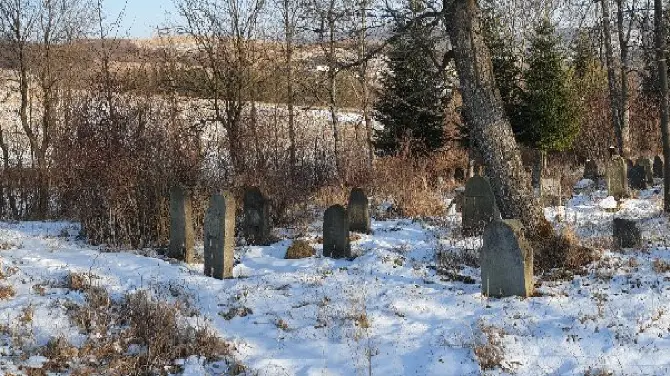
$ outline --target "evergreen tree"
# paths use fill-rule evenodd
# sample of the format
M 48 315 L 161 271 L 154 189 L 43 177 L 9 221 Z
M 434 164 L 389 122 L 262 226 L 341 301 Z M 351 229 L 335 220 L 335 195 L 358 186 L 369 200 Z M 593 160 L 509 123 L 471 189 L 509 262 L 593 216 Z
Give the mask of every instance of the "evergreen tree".
M 564 65 L 565 58 L 559 47 L 559 40 L 550 21 L 545 18 L 535 27 L 535 33 L 531 39 L 531 44 L 528 59 L 528 66 L 524 74 L 526 86 L 522 98 L 522 127 L 518 136 L 521 142 L 542 151 L 557 150 L 564 150 L 570 147 L 579 131 L 579 103 L 571 84 L 571 75 Z
M 391 42 L 387 56 L 388 69 L 381 74 L 382 91 L 375 105 L 375 118 L 383 124 L 383 129 L 377 131 L 374 143 L 380 154 L 392 154 L 398 152 L 403 141 L 410 141 L 412 154 L 424 154 L 438 149 L 444 145 L 445 105 L 445 74 L 436 67 L 429 54 L 436 50 L 436 40 L 426 20 L 418 20 L 409 25 L 402 21 L 397 21 L 393 31 L 399 36 Z

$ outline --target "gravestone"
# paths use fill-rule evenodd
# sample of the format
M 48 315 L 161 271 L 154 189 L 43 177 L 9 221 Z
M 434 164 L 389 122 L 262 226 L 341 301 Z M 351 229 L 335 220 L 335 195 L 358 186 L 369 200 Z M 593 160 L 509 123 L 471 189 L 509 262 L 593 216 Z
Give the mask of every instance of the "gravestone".
M 639 157 L 636 163 L 636 166 L 640 166 L 643 167 L 645 176 L 646 183 L 650 186 L 653 185 L 653 161 L 649 158 L 643 157 Z
M 593 181 L 597 181 L 599 174 L 598 166 L 595 160 L 587 160 L 585 164 L 583 178 L 585 179 L 589 179 Z
M 653 176 L 656 178 L 663 178 L 664 176 L 664 161 L 662 157 L 660 156 L 655 156 L 653 164 Z
M 496 208 L 495 199 L 489 183 L 484 177 L 478 176 L 474 176 L 467 181 L 463 197 L 462 218 L 462 231 L 464 236 L 478 236 L 482 234 L 485 226 L 499 215 Z
M 642 243 L 641 234 L 636 222 L 633 220 L 621 218 L 614 218 L 613 223 L 613 236 L 614 246 L 620 248 L 631 248 L 640 247 Z
M 347 215 L 345 208 L 341 205 L 332 205 L 324 212 L 323 233 L 323 256 L 334 258 L 347 258 L 351 257 L 351 253 L 349 241 L 349 227 Z
M 461 167 L 456 167 L 454 171 L 454 178 L 456 182 L 461 183 L 464 181 L 465 181 L 466 175 L 465 169 L 464 169 Z
M 371 221 L 369 211 L 369 205 L 367 196 L 362 188 L 355 188 L 351 190 L 348 202 L 347 209 L 349 227 L 349 231 L 369 234 L 371 229 Z
M 498 297 L 515 296 L 527 297 L 533 295 L 533 251 L 524 236 L 524 228 L 519 220 L 495 220 L 486 226 L 483 236 L 483 244 L 480 254 L 482 294 L 486 296 Z
M 168 256 L 192 264 L 194 256 L 194 232 L 192 218 L 192 210 L 191 199 L 185 189 L 179 186 L 172 186 L 170 190 L 170 237 L 168 251 Z
M 627 162 L 623 158 L 616 156 L 608 162 L 606 174 L 608 191 L 608 194 L 618 199 L 628 196 Z
M 628 177 L 630 188 L 637 190 L 642 190 L 647 188 L 646 172 L 644 166 L 636 165 L 630 169 L 628 173 L 629 175 Z
M 268 245 L 271 241 L 270 237 L 269 208 L 270 204 L 268 199 L 262 194 L 259 188 L 256 187 L 246 188 L 243 199 L 243 214 L 242 233 L 248 244 L 253 245 Z
M 235 238 L 234 234 L 235 228 L 235 201 L 231 193 L 225 192 L 222 194 L 215 194 L 211 196 L 208 209 L 205 216 L 204 227 L 204 274 L 218 279 L 233 278 L 233 270 Z

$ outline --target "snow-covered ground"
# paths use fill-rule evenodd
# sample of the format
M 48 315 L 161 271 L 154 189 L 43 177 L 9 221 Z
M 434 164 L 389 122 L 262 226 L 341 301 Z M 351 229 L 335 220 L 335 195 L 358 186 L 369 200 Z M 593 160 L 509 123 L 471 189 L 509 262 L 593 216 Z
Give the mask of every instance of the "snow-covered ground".
M 464 375 L 474 374 L 559 375 L 665 375 L 670 373 L 670 254 L 666 247 L 670 238 L 667 219 L 660 215 L 660 197 L 652 191 L 643 192 L 640 199 L 626 200 L 618 210 L 599 203 L 610 200 L 601 192 L 572 199 L 563 207 L 545 209 L 546 216 L 558 227 L 570 227 L 587 244 L 607 247 L 611 239 L 611 219 L 619 215 L 641 219 L 645 249 L 618 251 L 603 250 L 603 258 L 588 267 L 584 274 L 561 280 L 538 281 L 537 296 L 526 299 L 512 298 L 488 299 L 481 296 L 478 268 L 463 265 L 447 276 L 436 272 L 436 250 L 459 252 L 464 245 L 476 246 L 477 240 L 458 237 L 459 214 L 428 222 L 401 220 L 373 221 L 374 235 L 357 235 L 352 247 L 359 256 L 351 261 L 315 257 L 298 260 L 283 259 L 290 239 L 265 247 L 237 247 L 235 279 L 221 281 L 202 276 L 202 265 L 188 266 L 149 256 L 151 252 L 110 252 L 75 241 L 76 223 L 0 223 L 0 257 L 5 278 L 0 284 L 14 286 L 15 296 L 0 301 L 0 325 L 15 326 L 26 307 L 34 307 L 29 344 L 18 345 L 12 335 L 0 334 L 0 374 L 18 373 L 21 365 L 39 366 L 44 358 L 20 356 L 29 347 L 45 345 L 53 337 L 63 337 L 76 346 L 82 342 L 82 334 L 69 320 L 64 307 L 67 302 L 81 302 L 81 296 L 56 284 L 72 272 L 96 276 L 95 284 L 106 289 L 113 299 L 143 288 L 159 295 L 177 286 L 217 335 L 236 346 L 235 357 L 255 375 Z M 188 358 L 184 374 L 193 375 L 213 371 Z M 480 361 L 486 355 L 502 354 L 494 370 L 481 370 Z M 311 241 L 320 254 L 318 222 L 313 225 Z

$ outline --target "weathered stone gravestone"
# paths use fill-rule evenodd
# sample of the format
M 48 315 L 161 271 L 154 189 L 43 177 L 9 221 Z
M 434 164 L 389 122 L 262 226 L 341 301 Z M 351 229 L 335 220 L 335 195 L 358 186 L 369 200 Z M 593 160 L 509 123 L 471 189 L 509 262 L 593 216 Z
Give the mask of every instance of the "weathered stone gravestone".
M 664 176 L 664 161 L 662 157 L 660 156 L 655 156 L 653 164 L 653 176 L 656 178 L 663 178 Z
M 345 208 L 341 205 L 332 205 L 324 212 L 323 233 L 323 256 L 334 258 L 347 258 L 351 257 L 351 252 L 349 240 L 349 230 L 348 217 Z
M 629 176 L 628 177 L 630 188 L 637 190 L 647 189 L 646 171 L 644 167 L 639 165 L 635 165 L 628 172 Z
M 481 235 L 486 225 L 493 220 L 499 215 L 497 210 L 494 196 L 489 183 L 484 177 L 478 176 L 474 176 L 467 181 L 463 197 L 462 218 L 462 232 L 464 236 L 477 236 Z
M 607 166 L 606 176 L 607 180 L 608 194 L 618 199 L 628 196 L 627 162 L 622 157 L 615 157 L 610 160 Z
M 369 207 L 368 198 L 365 192 L 362 188 L 355 188 L 351 190 L 348 202 L 347 209 L 349 227 L 349 231 L 369 234 L 371 230 L 371 221 L 369 211 Z
M 631 248 L 640 247 L 642 243 L 641 233 L 635 221 L 633 220 L 621 218 L 615 218 L 613 221 L 613 236 L 614 246 L 618 248 Z
M 454 178 L 456 182 L 461 183 L 464 181 L 465 181 L 466 173 L 464 168 L 460 167 L 456 167 L 454 171 Z
M 647 185 L 653 185 L 653 162 L 651 159 L 644 157 L 639 157 L 636 163 L 636 166 L 641 166 L 644 170 L 645 178 Z
M 233 278 L 233 270 L 235 238 L 234 234 L 235 228 L 235 201 L 231 193 L 225 192 L 222 194 L 215 194 L 211 196 L 208 209 L 205 216 L 204 225 L 204 274 L 218 279 Z
M 593 181 L 596 181 L 600 175 L 599 172 L 598 166 L 595 160 L 587 160 L 585 164 L 583 178 L 585 179 L 589 179 Z
M 179 186 L 173 186 L 170 190 L 170 237 L 168 251 L 168 256 L 189 263 L 193 263 L 194 253 L 194 232 L 192 218 L 192 210 L 191 199 L 183 188 Z
M 269 220 L 269 201 L 261 192 L 258 187 L 252 187 L 245 190 L 243 201 L 243 214 L 242 233 L 248 244 L 255 245 L 267 245 L 271 242 L 270 233 L 271 230 Z
M 561 196 L 561 183 L 559 179 L 553 178 L 542 178 L 540 188 L 541 186 L 541 195 Z
M 482 295 L 495 297 L 518 296 L 527 297 L 533 295 L 533 251 L 524 236 L 524 228 L 519 220 L 495 220 L 486 226 L 483 236 L 483 245 L 481 249 L 480 256 L 482 291 Z

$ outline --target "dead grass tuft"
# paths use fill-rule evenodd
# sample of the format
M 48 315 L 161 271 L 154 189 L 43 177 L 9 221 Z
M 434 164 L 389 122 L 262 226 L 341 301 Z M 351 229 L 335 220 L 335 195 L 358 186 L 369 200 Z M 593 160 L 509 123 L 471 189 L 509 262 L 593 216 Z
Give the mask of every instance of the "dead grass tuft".
M 658 258 L 656 258 L 653 262 L 652 267 L 654 271 L 655 272 L 659 274 L 670 272 L 670 263 L 667 262 Z
M 600 253 L 593 249 L 584 246 L 580 244 L 579 239 L 572 228 L 568 227 L 564 228 L 560 234 L 555 234 L 550 224 L 546 221 L 543 227 L 533 233 L 527 234 L 534 251 L 534 267 L 537 273 L 545 272 L 555 268 L 560 268 L 572 270 L 580 270 L 585 266 L 595 261 L 600 257 Z
M 314 256 L 315 252 L 314 248 L 305 240 L 295 240 L 287 250 L 285 257 L 287 259 L 297 259 L 306 258 Z
M 15 289 L 10 285 L 0 285 L 0 300 L 6 300 L 15 296 Z
M 503 365 L 504 357 L 504 349 L 502 345 L 502 339 L 505 333 L 502 329 L 492 326 L 480 322 L 478 326 L 480 333 L 478 342 L 475 345 L 473 350 L 477 361 L 479 363 L 481 370 L 491 370 L 497 368 L 506 369 Z

